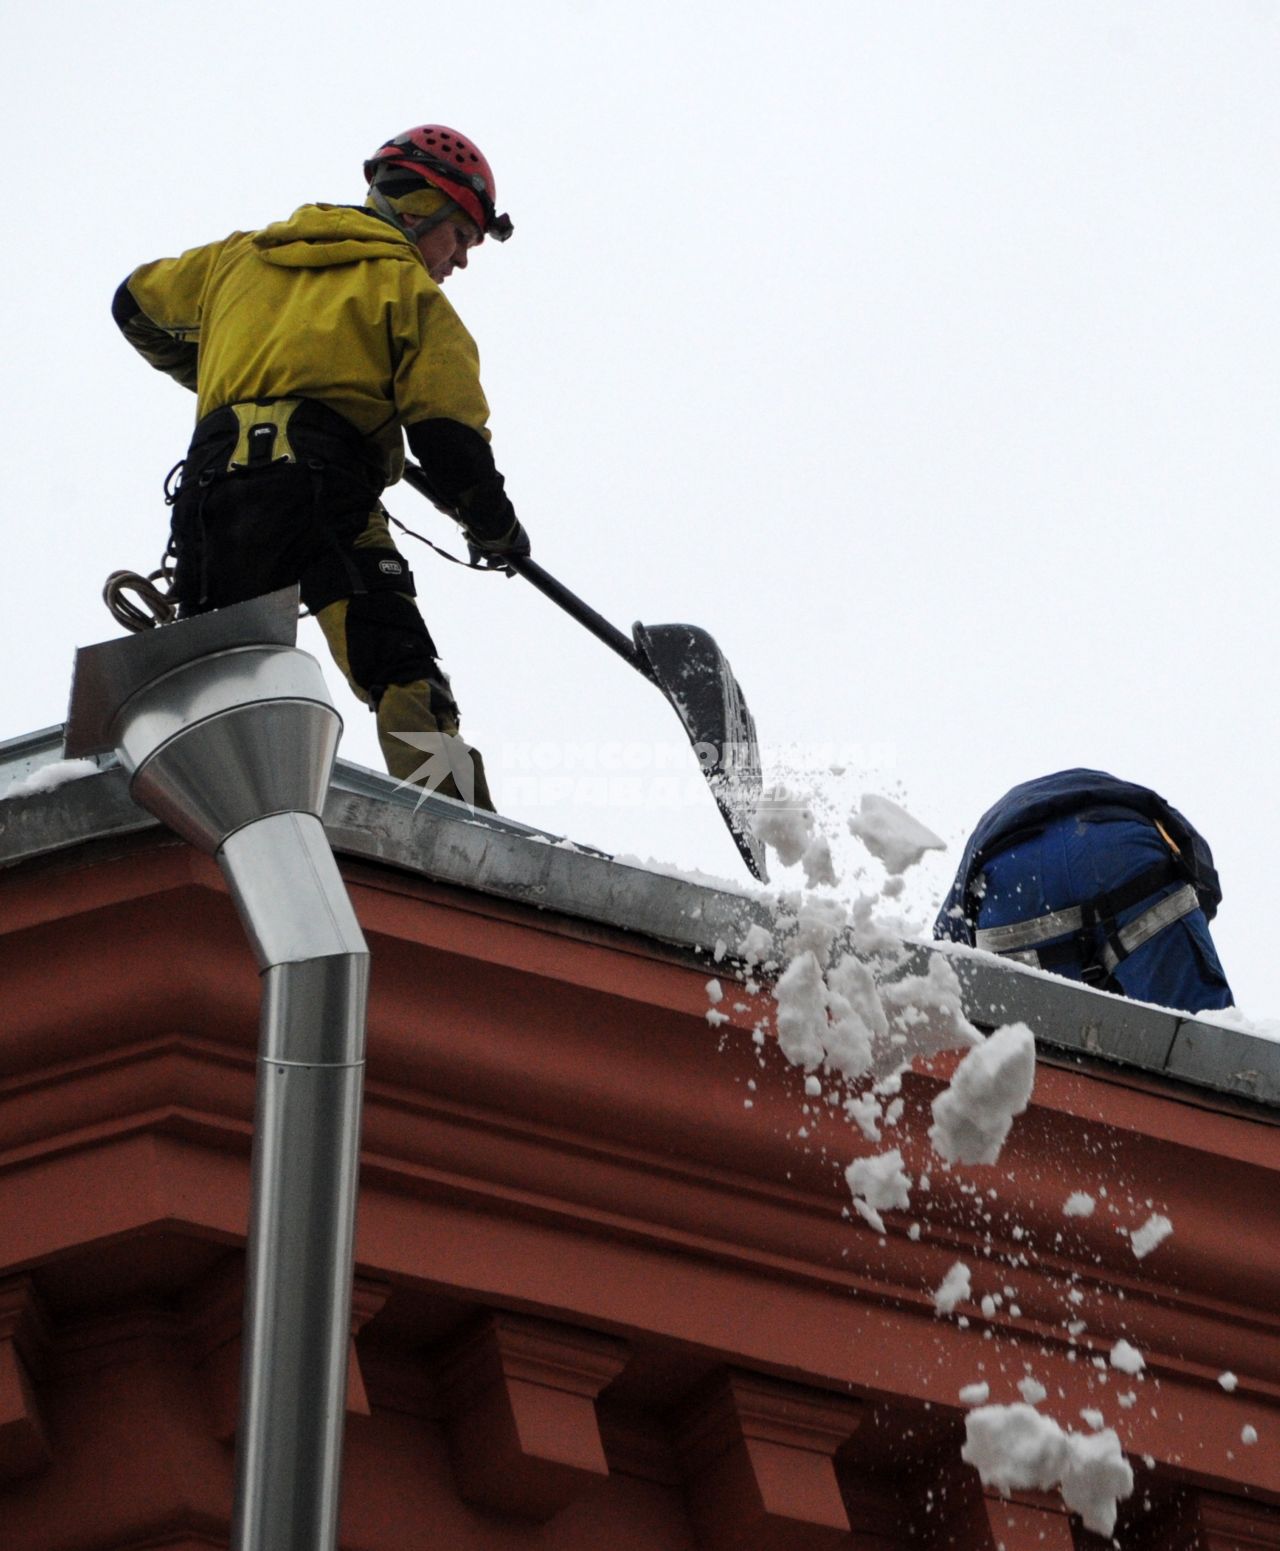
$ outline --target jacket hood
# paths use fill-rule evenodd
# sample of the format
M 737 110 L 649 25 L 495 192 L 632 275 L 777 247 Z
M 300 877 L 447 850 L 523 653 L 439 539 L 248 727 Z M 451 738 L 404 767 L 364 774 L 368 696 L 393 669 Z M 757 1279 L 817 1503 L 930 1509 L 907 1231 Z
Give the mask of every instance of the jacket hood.
M 264 261 L 284 267 L 317 268 L 388 259 L 424 265 L 421 256 L 409 239 L 376 213 L 356 207 L 315 204 L 302 206 L 285 220 L 273 223 L 253 235 L 252 243 Z

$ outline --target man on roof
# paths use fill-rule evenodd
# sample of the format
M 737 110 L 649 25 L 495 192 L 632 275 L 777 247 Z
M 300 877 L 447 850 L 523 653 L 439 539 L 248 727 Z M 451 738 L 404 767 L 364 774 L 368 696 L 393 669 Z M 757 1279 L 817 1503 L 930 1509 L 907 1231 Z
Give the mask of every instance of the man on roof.
M 1192 1012 L 1232 1007 L 1232 994 L 1208 928 L 1223 895 L 1208 843 L 1183 815 L 1155 791 L 1094 769 L 1073 768 L 1019 784 L 983 815 L 968 842 L 955 880 L 934 924 L 935 939 L 950 939 L 1140 1001 Z
M 377 714 L 379 740 L 389 773 L 407 782 L 432 765 L 431 788 L 492 810 L 482 760 L 459 739 L 459 710 L 417 605 L 410 568 L 391 540 L 380 494 L 404 469 L 404 438 L 427 477 L 434 501 L 463 525 L 475 562 L 502 568 L 508 558 L 529 555 L 529 543 L 494 461 L 475 344 L 440 288 L 487 236 L 505 242 L 513 223 L 496 209 L 493 171 L 473 141 L 444 126 L 423 124 L 384 144 L 363 166 L 369 189 L 363 206 L 304 205 L 288 219 L 140 266 L 118 287 L 112 312 L 124 335 L 148 362 L 197 394 L 196 426 L 171 503 L 172 596 L 186 617 L 297 583 L 351 689 Z M 441 751 L 452 774 L 435 779 Z

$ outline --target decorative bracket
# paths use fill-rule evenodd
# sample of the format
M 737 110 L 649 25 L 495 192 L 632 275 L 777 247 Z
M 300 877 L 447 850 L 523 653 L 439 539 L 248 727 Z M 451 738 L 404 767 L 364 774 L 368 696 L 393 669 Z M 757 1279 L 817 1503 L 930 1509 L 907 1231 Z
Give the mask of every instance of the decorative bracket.
M 710 1551 L 819 1551 L 851 1544 L 851 1528 L 833 1458 L 857 1430 L 865 1414 L 863 1402 L 730 1369 L 720 1372 L 686 1404 L 676 1422 L 675 1443 L 684 1463 L 691 1514 L 702 1544 Z
M 20 1277 L 0 1284 L 0 1479 L 21 1477 L 40 1471 L 52 1461 L 52 1452 L 37 1401 L 34 1378 L 39 1371 L 41 1355 L 48 1344 L 48 1331 L 30 1278 Z
M 494 1512 L 544 1523 L 609 1473 L 594 1405 L 598 1396 L 626 1365 L 626 1343 L 591 1331 L 504 1312 L 492 1312 L 454 1344 L 445 1358 L 440 1379 L 455 1479 L 462 1499 Z

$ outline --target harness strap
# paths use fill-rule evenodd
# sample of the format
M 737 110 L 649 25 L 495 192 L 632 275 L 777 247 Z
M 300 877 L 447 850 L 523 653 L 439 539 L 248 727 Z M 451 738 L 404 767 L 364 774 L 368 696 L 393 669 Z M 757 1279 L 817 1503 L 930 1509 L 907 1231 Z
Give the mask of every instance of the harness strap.
M 975 933 L 975 946 L 999 954 L 1023 950 L 1099 923 L 1110 932 L 1115 916 L 1168 884 L 1179 881 L 1182 875 L 1170 860 L 1145 870 L 1127 883 L 1082 903 L 1026 920 L 988 928 L 978 928 Z
M 1113 972 L 1122 960 L 1171 924 L 1199 908 L 1198 896 L 1192 884 L 1184 884 L 1181 888 L 1120 928 L 1104 947 L 1100 956 L 1108 972 Z M 1113 945 L 1117 940 L 1120 948 L 1118 953 Z
M 1122 961 L 1173 923 L 1200 908 L 1195 888 L 1188 882 L 1121 927 L 1112 927 L 1098 955 L 1098 964 L 1083 963 L 1084 978 L 1091 983 L 1107 986 Z M 1079 934 L 1071 941 L 1038 948 L 1025 941 L 1016 947 L 997 948 L 991 940 L 1010 928 L 994 928 L 977 930 L 977 946 L 1034 967 L 1056 972 L 1085 958 L 1083 938 Z M 1014 928 L 1038 928 L 1053 921 L 1054 927 L 1031 940 L 1042 943 L 1069 933 L 1083 934 L 1083 910 L 1076 907 L 1070 910 L 1052 913 L 1024 923 L 1013 923 Z
M 216 476 L 216 471 L 212 469 L 204 469 L 198 477 L 198 499 L 196 511 L 196 522 L 199 538 L 200 555 L 199 570 L 199 588 L 198 607 L 202 608 L 208 603 L 209 583 L 208 540 L 205 513 L 206 506 L 213 481 Z
M 466 568 L 493 571 L 495 568 L 473 561 L 464 561 L 459 558 L 408 526 L 397 518 L 387 512 L 388 521 L 403 532 L 421 542 L 442 558 Z M 499 568 L 495 574 L 503 574 Z
M 975 930 L 975 946 L 986 951 L 1013 956 L 1039 944 L 1083 929 L 1084 917 L 1082 906 L 1074 906 L 1024 921 Z

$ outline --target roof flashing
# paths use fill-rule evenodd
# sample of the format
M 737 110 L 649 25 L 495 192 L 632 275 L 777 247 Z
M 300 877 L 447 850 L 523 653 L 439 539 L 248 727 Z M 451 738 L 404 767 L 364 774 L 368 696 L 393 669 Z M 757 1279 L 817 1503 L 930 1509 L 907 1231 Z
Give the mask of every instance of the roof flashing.
M 765 892 L 745 883 L 742 892 L 612 859 L 607 854 L 497 815 L 476 813 L 448 797 L 413 793 L 379 772 L 338 759 L 327 795 L 323 817 L 334 851 L 463 889 L 611 928 L 711 959 L 723 943 L 731 959 L 750 924 L 771 924 Z M 1102 1061 L 1280 1111 L 1280 1043 L 1248 1031 L 1132 1001 L 978 953 L 919 944 L 905 961 L 902 973 L 920 973 L 934 953 L 946 952 L 958 972 L 968 1017 L 985 1028 L 1020 1020 L 1034 1028 L 1040 1045 L 1069 1057 Z M 161 827 L 129 798 L 127 775 L 110 754 L 97 756 L 98 772 L 31 796 L 4 799 L 3 792 L 36 770 L 63 759 L 62 729 L 56 726 L 0 744 L 0 869 L 104 839 Z

